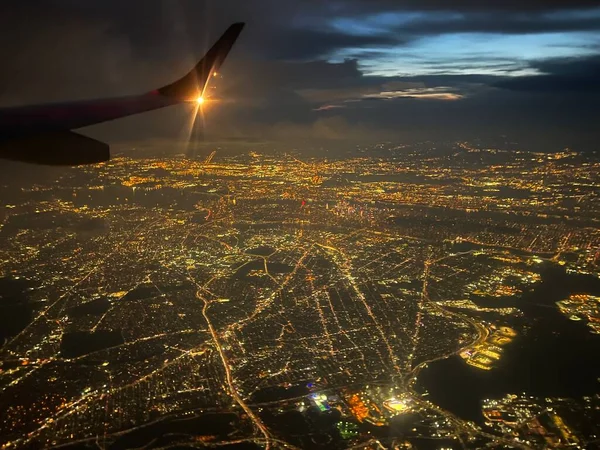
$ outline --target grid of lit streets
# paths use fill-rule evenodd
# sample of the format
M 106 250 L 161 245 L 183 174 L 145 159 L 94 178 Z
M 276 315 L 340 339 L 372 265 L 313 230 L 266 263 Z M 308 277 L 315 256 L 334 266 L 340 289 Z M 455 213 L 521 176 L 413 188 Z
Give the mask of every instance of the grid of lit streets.
M 577 153 L 544 154 L 478 148 L 474 144 L 458 143 L 435 151 L 426 146 L 399 148 L 388 145 L 358 149 L 349 158 L 316 158 L 260 150 L 193 160 L 183 158 L 115 159 L 104 165 L 67 170 L 56 182 L 2 187 L 1 264 L 4 340 L 0 378 L 0 445 L 4 448 L 37 448 L 79 444 L 83 448 L 138 448 L 200 447 L 242 443 L 271 448 L 419 448 L 418 439 L 438 440 L 444 448 L 534 447 L 533 443 L 507 435 L 506 429 L 484 429 L 439 407 L 414 389 L 418 373 L 429 363 L 455 354 L 481 369 L 492 369 L 515 332 L 506 319 L 523 315 L 516 307 L 483 308 L 472 299 L 516 297 L 540 279 L 539 266 L 543 260 L 565 266 L 568 272 L 598 275 L 600 200 L 598 193 L 599 162 Z M 394 420 L 408 413 L 419 418 L 413 429 L 396 435 L 389 431 Z M 493 310 L 484 321 L 478 313 Z

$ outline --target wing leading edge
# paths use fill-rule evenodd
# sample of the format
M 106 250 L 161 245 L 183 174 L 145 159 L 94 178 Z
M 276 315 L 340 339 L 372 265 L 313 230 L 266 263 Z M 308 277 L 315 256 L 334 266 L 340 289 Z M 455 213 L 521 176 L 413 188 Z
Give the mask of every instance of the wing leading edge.
M 0 158 L 43 164 L 74 165 L 106 161 L 109 157 L 108 152 L 103 150 L 94 151 L 87 155 L 78 155 L 77 144 L 85 137 L 70 132 L 70 130 L 92 125 L 197 99 L 205 90 L 212 73 L 218 71 L 244 27 L 244 23 L 235 23 L 229 27 L 221 37 L 188 74 L 174 82 L 145 94 L 117 98 L 82 101 L 69 103 L 9 108 L 0 109 Z M 84 152 L 92 147 L 85 141 L 87 145 L 82 145 L 80 152 Z M 45 136 L 53 145 L 44 145 Z M 64 148 L 60 152 L 61 142 L 64 138 Z M 55 162 L 51 159 L 53 154 L 57 156 Z

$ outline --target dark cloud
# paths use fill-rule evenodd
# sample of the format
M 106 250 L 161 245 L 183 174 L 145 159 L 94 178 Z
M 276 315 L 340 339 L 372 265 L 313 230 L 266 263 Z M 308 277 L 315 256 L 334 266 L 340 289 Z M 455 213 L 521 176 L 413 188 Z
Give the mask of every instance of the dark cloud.
M 530 62 L 530 66 L 536 68 L 542 73 L 548 75 L 582 76 L 586 76 L 597 79 L 600 75 L 600 55 L 595 55 L 597 56 L 574 58 L 558 58 L 546 60 L 534 61 Z
M 409 36 L 422 35 L 436 35 L 450 33 L 468 33 L 466 32 L 513 34 L 525 34 L 580 31 L 600 31 L 600 17 L 585 17 L 563 18 L 545 16 L 539 13 L 532 14 L 510 13 L 503 12 L 494 14 L 477 12 L 479 13 L 468 13 L 443 20 L 426 18 L 415 20 L 410 23 L 399 26 L 397 30 Z
M 587 144 L 592 142 L 600 115 L 597 107 L 600 97 L 596 92 L 581 92 L 577 96 L 567 90 L 540 93 L 509 89 L 510 84 L 530 78 L 486 75 L 430 75 L 393 78 L 366 76 L 360 71 L 355 61 L 336 64 L 321 61 L 317 63 L 270 63 L 268 72 L 272 74 L 261 73 L 261 64 L 249 71 L 250 77 L 235 82 L 228 90 L 233 97 L 242 96 L 243 91 L 255 87 L 261 92 L 267 92 L 273 82 L 280 90 L 264 104 L 248 108 L 242 103 L 224 105 L 209 115 L 206 139 L 230 136 L 300 142 L 301 139 L 356 139 L 360 136 L 368 136 L 372 139 L 425 139 L 430 138 L 455 139 L 478 135 L 509 134 L 524 142 L 556 146 L 572 144 L 584 139 Z M 548 82 L 554 77 L 586 72 L 595 62 L 591 59 L 572 61 L 556 59 L 531 64 L 546 74 L 535 77 L 538 83 Z M 448 101 L 424 100 L 410 93 L 451 93 L 464 96 L 460 100 Z M 373 98 L 376 94 L 388 91 L 403 91 L 407 94 L 401 97 Z M 336 118 L 335 122 L 322 122 L 329 118 Z
M 410 41 L 408 37 L 390 34 L 365 36 L 354 35 L 331 31 L 292 29 L 276 30 L 276 33 L 261 36 L 261 40 L 255 39 L 260 48 L 264 49 L 264 56 L 286 60 L 310 60 L 318 58 L 324 58 L 332 54 L 337 50 L 352 47 L 389 47 L 402 45 Z M 273 39 L 275 34 L 277 38 Z
M 454 0 L 450 1 L 444 0 L 348 0 L 341 2 L 335 0 L 331 3 L 344 4 L 344 9 L 362 13 L 373 11 L 409 10 L 418 11 L 512 11 L 541 11 L 574 10 L 593 8 L 598 7 L 598 2 L 594 0 L 489 0 L 485 1 L 475 0 Z
M 582 58 L 560 58 L 542 61 L 531 62 L 530 66 L 540 71 L 540 75 L 509 78 L 496 83 L 496 86 L 505 89 L 519 91 L 557 93 L 581 93 L 586 94 L 600 92 L 600 55 Z

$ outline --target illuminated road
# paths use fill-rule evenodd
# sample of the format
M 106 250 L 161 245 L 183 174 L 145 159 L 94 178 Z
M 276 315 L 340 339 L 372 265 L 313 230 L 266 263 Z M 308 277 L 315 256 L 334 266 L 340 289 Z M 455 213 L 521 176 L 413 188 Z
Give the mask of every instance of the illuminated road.
M 252 421 L 255 427 L 261 432 L 264 437 L 264 441 L 267 450 L 270 448 L 271 442 L 271 437 L 269 432 L 260 419 L 245 402 L 238 393 L 233 381 L 229 362 L 221 346 L 218 336 L 207 313 L 209 305 L 209 301 L 200 294 L 200 291 L 197 291 L 196 295 L 198 299 L 202 300 L 204 304 L 202 311 L 202 313 L 208 325 L 213 342 L 219 353 L 226 375 L 226 379 L 230 394 L 233 398 L 245 412 Z

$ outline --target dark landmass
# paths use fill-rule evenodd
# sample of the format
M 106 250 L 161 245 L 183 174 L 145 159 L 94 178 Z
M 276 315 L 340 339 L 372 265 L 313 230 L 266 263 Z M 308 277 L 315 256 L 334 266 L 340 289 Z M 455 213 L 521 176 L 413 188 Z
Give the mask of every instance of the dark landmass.
M 87 332 L 83 331 L 67 333 L 63 336 L 60 347 L 60 352 L 63 357 L 68 358 L 75 358 L 112 347 L 124 344 L 124 339 L 120 330 L 101 330 L 93 332 Z
M 0 278 L 0 345 L 6 340 L 13 337 L 23 330 L 33 320 L 33 309 L 29 302 L 26 292 L 30 285 L 27 281 L 19 279 L 9 278 Z
M 184 436 L 214 436 L 216 441 L 227 439 L 228 435 L 238 430 L 240 425 L 238 415 L 231 413 L 226 413 L 222 414 L 205 414 L 190 418 L 182 419 L 166 419 L 132 431 L 118 438 L 109 448 L 111 450 L 123 450 L 142 447 L 149 448 L 159 448 L 167 442 L 157 442 L 156 439 L 163 439 L 169 435 L 182 435 L 180 439 Z
M 281 401 L 303 396 L 308 395 L 309 391 L 305 384 L 300 384 L 288 388 L 277 386 L 261 389 L 255 392 L 252 396 L 252 403 L 265 403 Z
M 105 313 L 109 310 L 111 305 L 109 300 L 106 298 L 101 298 L 87 302 L 77 306 L 67 309 L 67 315 L 73 317 L 84 317 L 88 315 L 101 315 Z

